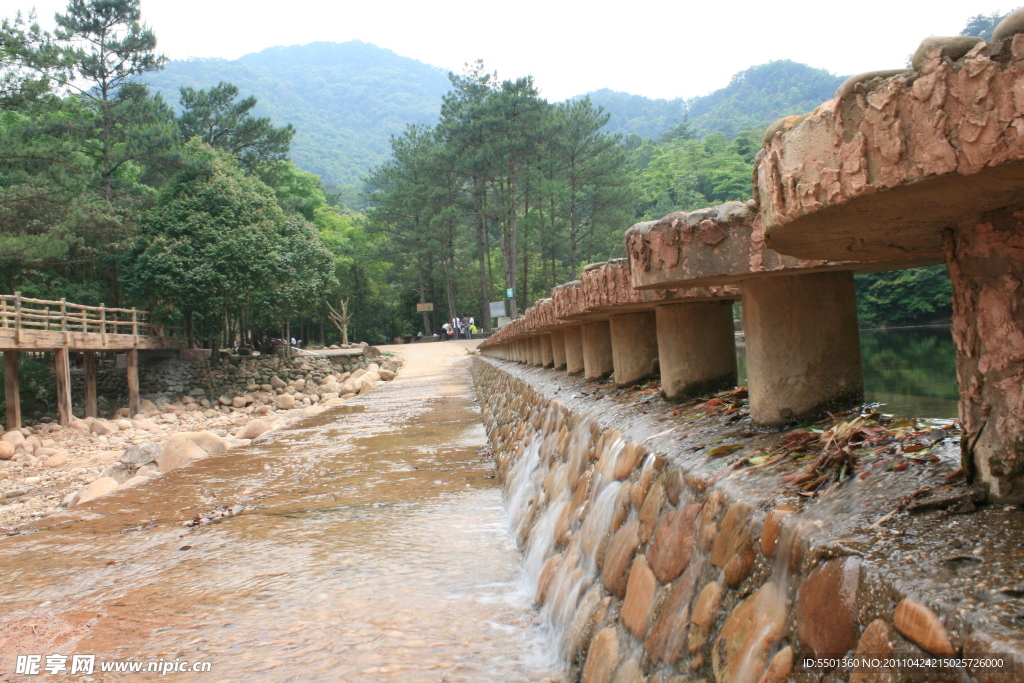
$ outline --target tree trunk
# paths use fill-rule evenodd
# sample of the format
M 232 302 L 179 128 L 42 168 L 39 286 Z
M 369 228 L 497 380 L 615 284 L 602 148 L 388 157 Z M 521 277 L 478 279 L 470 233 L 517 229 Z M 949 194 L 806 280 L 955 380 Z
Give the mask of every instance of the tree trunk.
M 481 302 L 480 317 L 480 322 L 484 332 L 489 334 L 491 330 L 490 313 L 489 306 L 490 298 L 488 286 L 486 263 L 488 256 L 487 250 L 486 229 L 483 212 L 483 200 L 481 193 L 479 180 L 474 180 L 474 191 L 473 195 L 477 246 L 479 254 L 479 281 Z
M 426 296 L 426 290 L 422 263 L 418 267 L 419 290 L 420 296 L 420 303 L 427 303 Z M 423 333 L 426 336 L 433 335 L 430 318 L 430 313 L 426 311 L 422 311 Z

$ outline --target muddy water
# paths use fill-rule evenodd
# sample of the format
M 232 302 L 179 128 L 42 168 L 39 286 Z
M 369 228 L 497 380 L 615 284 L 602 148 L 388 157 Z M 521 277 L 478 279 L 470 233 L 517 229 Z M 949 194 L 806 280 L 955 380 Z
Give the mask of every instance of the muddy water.
M 113 495 L 67 519 L 56 518 L 40 533 L 0 540 L 0 640 L 11 649 L 0 653 L 0 677 L 13 671 L 13 654 L 84 653 L 106 658 L 210 661 L 211 674 L 169 674 L 165 680 L 256 681 L 536 681 L 557 673 L 559 662 L 547 643 L 521 579 L 521 558 L 511 538 L 468 374 L 468 356 L 440 363 L 441 374 L 413 374 L 279 434 L 274 440 L 200 462 L 148 485 Z M 192 529 L 182 525 L 197 514 L 246 505 L 243 513 Z M 114 680 L 117 675 L 102 674 L 95 680 Z

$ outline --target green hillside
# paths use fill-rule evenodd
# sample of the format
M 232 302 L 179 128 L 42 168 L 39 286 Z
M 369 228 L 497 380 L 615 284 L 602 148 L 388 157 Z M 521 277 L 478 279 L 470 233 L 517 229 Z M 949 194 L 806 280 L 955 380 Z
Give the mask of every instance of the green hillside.
M 442 97 L 450 88 L 446 71 L 361 41 L 341 43 L 322 42 L 268 49 L 233 60 L 197 59 L 170 62 L 162 71 L 147 74 L 146 81 L 177 108 L 180 87 L 208 88 L 223 80 L 239 86 L 242 96 L 255 95 L 259 102 L 254 114 L 271 118 L 275 125 L 293 124 L 297 131 L 290 155 L 299 166 L 320 175 L 328 186 L 355 184 L 390 155 L 389 136 L 401 133 L 410 122 L 431 125 L 437 121 Z M 753 67 L 737 74 L 727 86 L 706 96 L 690 99 L 656 99 L 604 89 L 589 93 L 590 100 L 611 114 L 606 131 L 655 139 L 686 118 L 699 133 L 721 133 L 730 139 L 747 126 L 763 127 L 781 116 L 810 110 L 830 97 L 844 78 L 793 61 L 778 61 Z
M 704 96 L 691 99 L 656 99 L 604 89 L 588 93 L 591 100 L 612 115 L 606 130 L 626 136 L 634 133 L 644 137 L 656 138 L 686 118 L 696 131 L 703 133 L 721 133 L 730 139 L 748 126 L 765 127 L 782 116 L 810 111 L 832 97 L 837 87 L 845 80 L 846 76 L 836 76 L 826 71 L 788 60 L 780 60 L 752 67 L 735 75 L 727 86 Z
M 442 97 L 450 87 L 445 71 L 370 44 L 354 41 L 343 43 L 318 42 L 305 45 L 271 48 L 230 61 L 221 59 L 197 59 L 169 62 L 163 71 L 147 74 L 145 81 L 177 108 L 180 87 L 207 88 L 224 80 L 239 86 L 242 96 L 255 95 L 260 102 L 253 113 L 271 118 L 276 125 L 293 124 L 297 131 L 290 155 L 299 166 L 322 176 L 330 184 L 356 183 L 371 168 L 390 156 L 390 135 L 401 133 L 407 123 L 433 123 L 437 119 Z

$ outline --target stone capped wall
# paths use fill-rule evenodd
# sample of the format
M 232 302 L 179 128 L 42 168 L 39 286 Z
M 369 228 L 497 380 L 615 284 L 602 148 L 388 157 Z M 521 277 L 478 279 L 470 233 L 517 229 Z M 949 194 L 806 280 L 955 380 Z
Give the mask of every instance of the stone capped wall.
M 527 578 L 546 626 L 551 629 L 570 667 L 570 680 L 683 682 L 864 681 L 1009 681 L 1024 670 L 1024 629 L 1013 618 L 1014 608 L 990 587 L 1024 579 L 1012 513 L 998 506 L 959 516 L 913 503 L 925 489 L 941 489 L 944 475 L 957 464 L 954 443 L 906 477 L 907 464 L 863 455 L 854 476 L 808 498 L 786 483 L 806 466 L 797 459 L 777 468 L 764 466 L 758 456 L 806 437 L 808 429 L 762 435 L 747 429 L 741 400 L 725 411 L 723 399 L 660 406 L 653 398 L 616 400 L 586 384 L 543 370 L 480 357 L 474 361 L 475 380 L 517 542 L 524 552 Z M 854 672 L 806 665 L 806 656 L 912 657 L 998 653 L 1018 667 L 1012 675 L 975 670 L 922 674 L 913 667 Z

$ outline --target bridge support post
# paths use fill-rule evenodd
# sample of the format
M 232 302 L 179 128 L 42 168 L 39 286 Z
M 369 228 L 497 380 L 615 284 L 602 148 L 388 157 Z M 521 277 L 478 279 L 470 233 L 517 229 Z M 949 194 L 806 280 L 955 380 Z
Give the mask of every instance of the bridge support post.
M 590 381 L 603 378 L 611 374 L 614 370 L 610 327 L 608 321 L 587 322 L 582 325 L 582 339 L 584 370 L 584 379 Z
M 55 349 L 54 354 L 56 389 L 56 398 L 59 424 L 64 427 L 69 426 L 72 416 L 71 386 L 69 360 L 69 350 L 65 347 Z
M 21 429 L 21 419 L 18 362 L 18 351 L 8 349 L 3 352 L 4 360 L 4 365 L 6 416 L 6 430 Z
M 737 365 L 731 300 L 663 305 L 656 308 L 658 348 L 659 352 L 662 393 L 666 399 L 680 399 L 735 387 L 737 383 Z
M 553 357 L 552 338 L 550 334 L 543 334 L 538 337 L 540 346 L 540 363 L 541 367 L 553 367 Z
M 566 369 L 567 374 L 572 375 L 580 373 L 584 371 L 584 366 L 582 336 L 582 330 L 580 326 L 570 326 L 565 329 L 564 334 Z
M 658 343 L 656 317 L 654 311 L 644 311 L 610 316 L 609 322 L 614 370 L 614 380 L 617 385 L 622 386 L 633 384 L 652 375 L 658 358 Z
M 945 232 L 945 258 L 954 290 L 952 335 L 957 351 L 957 372 L 960 389 L 959 415 L 963 432 L 961 440 L 962 465 L 970 480 L 988 491 L 990 501 L 1001 503 L 1024 503 L 1024 414 L 1021 410 L 1024 394 L 1024 309 L 1020 304 L 1020 283 L 1024 278 L 1024 261 L 1020 257 L 1024 243 L 1024 225 L 1020 205 L 990 212 L 962 222 L 954 231 Z
M 129 393 L 129 411 L 131 418 L 140 412 L 140 405 L 138 367 L 138 353 L 137 349 L 133 348 L 127 351 L 127 381 Z
M 779 426 L 806 418 L 812 418 L 826 410 L 847 406 L 863 399 L 863 381 L 853 274 L 849 270 L 764 278 L 742 289 L 743 317 L 746 340 L 749 396 L 752 422 L 766 426 Z
M 94 351 L 83 351 L 84 359 L 85 399 L 85 417 L 98 417 L 96 360 Z
M 540 342 L 539 338 L 534 336 L 527 339 L 527 341 L 529 348 L 529 356 L 528 363 L 529 365 L 538 366 L 540 365 L 540 358 L 541 354 L 540 349 Z
M 550 333 L 552 353 L 552 367 L 557 370 L 566 367 L 566 352 L 564 330 L 554 330 Z

